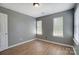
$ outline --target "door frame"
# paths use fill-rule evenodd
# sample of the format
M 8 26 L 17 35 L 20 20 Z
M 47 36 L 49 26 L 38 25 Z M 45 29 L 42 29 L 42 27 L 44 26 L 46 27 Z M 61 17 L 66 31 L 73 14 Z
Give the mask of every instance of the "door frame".
M 7 22 L 6 20 L 7 24 L 6 22 L 7 26 L 6 24 L 7 30 L 7 34 L 5 31 L 5 35 L 7 35 L 7 47 L 3 48 L 5 49 L 1 48 L 0 51 L 2 51 L 8 49 L 8 15 L 4 13 L 1 13 L 0 11 L 0 14 L 5 15 L 7 19 L 6 18 Z

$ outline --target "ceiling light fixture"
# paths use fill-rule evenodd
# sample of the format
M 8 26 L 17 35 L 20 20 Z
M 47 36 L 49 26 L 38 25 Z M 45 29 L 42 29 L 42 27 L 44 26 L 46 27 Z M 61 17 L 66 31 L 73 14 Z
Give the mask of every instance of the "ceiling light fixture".
M 40 4 L 38 3 L 33 3 L 34 8 L 35 7 L 39 7 Z

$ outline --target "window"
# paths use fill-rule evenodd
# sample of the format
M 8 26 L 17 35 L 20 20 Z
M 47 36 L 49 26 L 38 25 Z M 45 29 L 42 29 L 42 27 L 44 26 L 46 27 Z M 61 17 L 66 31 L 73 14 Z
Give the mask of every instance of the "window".
M 62 37 L 63 37 L 63 17 L 57 17 L 53 19 L 53 36 Z
M 41 21 L 37 21 L 37 34 L 43 35 L 42 34 L 42 21 L 40 20 Z

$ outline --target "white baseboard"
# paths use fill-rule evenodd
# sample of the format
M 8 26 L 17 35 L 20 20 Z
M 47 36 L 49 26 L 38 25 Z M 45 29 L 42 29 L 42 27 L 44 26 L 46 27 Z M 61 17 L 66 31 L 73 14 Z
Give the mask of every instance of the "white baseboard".
M 56 44 L 66 46 L 74 48 L 73 47 L 73 46 L 66 44 L 64 44 L 60 43 L 47 40 L 35 38 L 27 41 L 26 41 L 18 43 L 8 47 L 9 48 L 10 48 L 21 45 L 25 43 L 30 42 L 37 39 L 40 40 L 47 42 Z
M 72 47 L 74 46 L 66 44 L 55 42 L 51 41 L 42 39 L 37 39 L 40 40 L 47 42 L 56 44 L 65 46 Z
M 75 38 L 73 39 L 76 45 L 79 45 L 79 43 Z
M 66 44 L 64 44 L 60 43 L 47 40 L 41 39 L 36 38 L 39 40 L 47 42 L 56 44 L 69 47 L 72 47 L 75 54 L 76 56 L 77 54 L 74 47 L 70 45 Z
M 18 43 L 8 47 L 7 49 L 17 46 L 22 45 L 22 44 L 30 42 L 37 39 L 38 40 L 44 41 L 47 42 L 56 44 L 69 47 L 72 47 L 74 51 L 75 55 L 77 55 L 77 54 L 73 46 L 66 44 L 64 44 L 60 43 L 47 40 L 36 38 L 26 41 Z
M 21 45 L 25 43 L 30 42 L 36 39 L 32 39 L 30 40 L 18 43 L 8 47 L 8 49 L 13 47 Z
M 79 45 L 79 43 L 75 38 L 73 39 L 75 44 L 78 45 Z M 77 55 L 77 53 L 74 47 L 73 48 L 75 55 Z
M 36 39 L 30 39 L 30 40 L 22 42 L 9 46 L 7 46 L 9 47 L 5 49 L 5 50 L 13 47 L 21 45 L 25 43 L 30 42 Z M 2 51 L 4 51 L 3 49 Z M 0 52 L 1 52 L 1 51 L 0 50 Z
M 75 55 L 77 55 L 77 54 L 74 47 L 73 48 Z

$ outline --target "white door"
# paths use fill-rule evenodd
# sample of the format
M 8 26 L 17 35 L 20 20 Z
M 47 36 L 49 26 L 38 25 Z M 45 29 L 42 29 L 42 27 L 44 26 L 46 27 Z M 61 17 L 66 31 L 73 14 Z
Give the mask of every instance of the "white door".
M 0 13 L 0 51 L 2 51 L 8 48 L 8 16 L 6 14 Z

